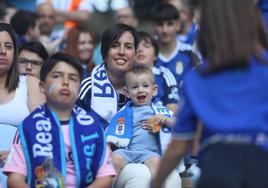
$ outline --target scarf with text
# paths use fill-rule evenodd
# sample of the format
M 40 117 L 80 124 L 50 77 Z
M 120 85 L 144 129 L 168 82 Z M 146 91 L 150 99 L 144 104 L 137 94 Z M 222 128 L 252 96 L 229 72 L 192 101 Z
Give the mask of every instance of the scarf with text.
M 49 109 L 47 105 L 45 104 L 40 106 L 27 117 L 19 128 L 19 132 L 26 161 L 27 167 L 27 182 L 31 187 L 35 187 L 36 183 L 41 179 L 40 174 L 38 174 L 37 170 L 47 158 L 51 158 L 56 168 L 61 174 L 64 177 L 66 177 L 66 157 L 64 140 L 60 122 L 55 112 Z M 76 175 L 76 187 L 85 187 L 93 182 L 99 168 L 102 164 L 105 153 L 105 146 L 104 133 L 102 127 L 93 117 L 86 113 L 86 111 L 76 105 L 72 111 L 69 127 L 70 137 Z

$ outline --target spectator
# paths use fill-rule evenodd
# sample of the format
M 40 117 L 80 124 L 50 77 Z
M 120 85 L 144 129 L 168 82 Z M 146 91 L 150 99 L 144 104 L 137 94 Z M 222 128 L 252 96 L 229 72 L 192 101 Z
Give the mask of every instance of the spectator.
M 18 37 L 19 45 L 20 46 L 26 42 L 33 41 L 38 41 L 40 35 L 39 24 L 37 17 L 38 16 L 34 13 L 26 10 L 18 10 L 13 16 L 11 19 L 11 24 Z
M 44 63 L 49 56 L 44 46 L 39 42 L 27 42 L 23 44 L 19 51 L 18 62 L 19 73 L 25 75 L 30 75 L 39 78 L 39 75 L 42 64 Z
M 151 68 L 143 66 L 134 66 L 131 70 L 126 73 L 124 78 L 125 90 L 129 98 L 131 98 L 131 102 L 127 103 L 124 109 L 120 110 L 112 119 L 108 127 L 106 140 L 109 143 L 119 148 L 112 152 L 112 162 L 118 175 L 125 165 L 132 163 L 142 163 L 146 165 L 150 171 L 152 178 L 154 176 L 160 160 L 161 155 L 164 151 L 170 139 L 171 133 L 170 129 L 166 126 L 173 126 L 172 116 L 172 112 L 163 106 L 152 102 L 152 98 L 157 92 L 157 86 L 154 81 L 154 77 Z M 180 187 L 178 182 L 171 187 Z M 178 180 L 180 176 L 177 174 Z
M 93 109 L 108 123 L 114 114 L 127 102 L 127 98 L 124 94 L 123 84 L 121 80 L 127 70 L 131 69 L 134 61 L 137 46 L 138 42 L 138 37 L 135 29 L 130 26 L 123 24 L 116 24 L 116 25 L 109 27 L 103 34 L 101 42 L 102 46 L 101 51 L 104 61 L 104 63 L 94 68 L 90 76 L 82 81 L 80 95 L 78 102 L 82 107 L 88 110 Z M 103 104 L 111 106 L 111 107 L 103 109 L 100 104 L 103 100 Z M 105 80 L 105 83 L 98 83 L 103 80 Z M 101 75 L 96 74 L 97 72 L 101 72 Z M 102 75 L 102 74 L 107 72 L 107 75 Z M 99 76 L 104 76 L 104 78 L 99 77 Z M 105 88 L 110 88 L 109 90 Z
M 63 46 L 65 35 L 64 30 L 58 29 L 60 30 L 54 30 L 54 27 L 56 23 L 55 17 L 56 13 L 53 7 L 50 3 L 44 3 L 38 4 L 36 8 L 36 14 L 38 15 L 40 34 L 41 34 L 39 40 L 46 48 L 49 54 L 52 54 L 60 50 Z
M 40 73 L 40 86 L 41 90 L 46 96 L 46 103 L 40 106 L 27 117 L 19 128 L 19 134 L 16 135 L 16 142 L 13 143 L 13 151 L 10 156 L 10 160 L 5 165 L 5 172 L 8 176 L 8 185 L 11 187 L 38 187 L 42 186 L 71 187 L 87 187 L 97 188 L 102 187 L 109 188 L 112 183 L 112 178 L 115 174 L 113 167 L 109 162 L 109 154 L 105 146 L 103 127 L 92 113 L 87 113 L 79 107 L 74 105 L 78 96 L 82 74 L 82 68 L 75 58 L 66 54 L 62 54 L 58 53 L 53 55 L 42 67 Z M 51 162 L 49 169 L 46 162 L 49 158 Z M 47 135 L 41 139 L 40 134 Z M 55 169 L 50 168 L 55 165 Z
M 184 74 L 193 68 L 195 64 L 199 64 L 199 58 L 192 46 L 188 44 L 182 43 L 176 40 L 177 32 L 179 28 L 179 13 L 177 9 L 173 5 L 166 3 L 159 3 L 154 6 L 151 13 L 152 15 L 153 29 L 156 35 L 158 41 L 159 47 L 159 54 L 156 62 L 156 66 L 163 66 L 167 68 L 172 72 L 175 77 L 178 84 L 178 88 L 180 96 L 182 96 L 181 89 L 183 82 L 183 78 Z
M 95 66 L 93 62 L 93 51 L 95 47 L 96 41 L 95 34 L 93 31 L 86 28 L 82 26 L 78 26 L 71 28 L 68 33 L 67 38 L 65 52 L 78 58 L 84 70 L 83 77 L 84 78 L 88 76 L 91 72 Z
M 177 40 L 182 41 L 180 42 L 186 43 L 192 45 L 196 42 L 197 33 L 198 31 L 198 27 L 196 23 L 194 23 L 195 9 L 194 5 L 188 0 L 180 0 L 180 5 L 178 9 L 180 14 L 181 19 L 181 26 L 177 36 Z
M 0 5 L 0 22 L 7 23 L 9 24 L 11 20 L 11 18 L 16 12 L 17 11 L 15 6 L 10 3 L 6 2 L 1 2 Z
M 81 89 L 78 102 L 79 105 L 87 110 L 94 110 L 101 117 L 102 121 L 106 122 L 106 127 L 111 119 L 116 113 L 119 110 L 126 104 L 129 99 L 127 97 L 124 93 L 124 86 L 122 82 L 122 78 L 128 70 L 132 68 L 135 58 L 138 41 L 137 33 L 133 27 L 123 24 L 116 24 L 106 29 L 102 36 L 101 45 L 101 51 L 104 63 L 95 67 L 90 76 L 82 81 L 81 85 Z M 148 186 L 151 176 L 147 166 L 140 164 L 127 164 L 122 170 L 118 177 L 116 182 L 114 182 L 114 186 L 118 188 L 129 187 L 129 188 L 144 187 Z
M 154 98 L 154 102 L 164 105 L 169 108 L 169 109 L 175 113 L 176 113 L 177 109 L 177 106 L 179 101 L 178 88 L 175 77 L 174 76 L 169 69 L 166 68 L 162 66 L 160 67 L 156 67 L 155 64 L 158 54 L 159 49 L 158 46 L 157 41 L 153 38 L 152 38 L 150 34 L 145 32 L 140 32 L 138 33 L 140 41 L 139 42 L 135 59 L 135 65 L 143 65 L 148 67 L 152 69 L 153 72 L 155 77 L 155 81 L 158 87 L 158 91 Z
M 0 184 L 3 188 L 7 188 L 6 181 L 6 177 L 2 173 L 2 167 L 5 162 L 10 151 L 10 146 L 13 140 L 16 131 L 18 126 L 28 114 L 32 111 L 43 102 L 45 101 L 43 94 L 40 93 L 39 86 L 39 81 L 37 78 L 28 76 L 19 76 L 18 70 L 17 57 L 17 45 L 16 36 L 10 24 L 0 23 L 0 78 L 0 88 L 1 92 L 0 99 L 0 113 L 4 115 L 0 115 L 0 138 L 5 138 L 0 141 Z

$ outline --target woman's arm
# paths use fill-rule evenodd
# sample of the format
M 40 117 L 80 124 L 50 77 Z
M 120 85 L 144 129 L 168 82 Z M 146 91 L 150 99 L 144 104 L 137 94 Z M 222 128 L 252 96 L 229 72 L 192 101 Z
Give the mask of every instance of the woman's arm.
M 40 81 L 38 78 L 31 76 L 27 76 L 27 84 L 28 102 L 28 107 L 30 112 L 31 112 L 37 107 L 41 104 L 45 102 L 45 95 L 42 93 L 41 93 L 39 85 Z
M 189 141 L 182 141 L 174 140 L 174 138 L 170 144 L 169 144 L 168 148 L 165 153 L 161 161 L 160 166 L 155 177 L 153 179 L 151 183 L 151 188 L 161 188 L 163 183 L 165 182 L 165 180 L 170 173 L 178 164 L 180 160 L 184 155 L 186 151 L 189 144 Z

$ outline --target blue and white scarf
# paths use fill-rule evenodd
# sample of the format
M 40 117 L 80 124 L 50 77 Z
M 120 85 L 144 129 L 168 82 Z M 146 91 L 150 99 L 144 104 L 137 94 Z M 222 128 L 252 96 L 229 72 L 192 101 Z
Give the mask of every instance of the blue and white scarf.
M 57 116 L 54 112 L 50 110 L 46 104 L 40 106 L 25 119 L 19 128 L 19 132 L 26 161 L 27 167 L 27 182 L 31 187 L 35 187 L 35 183 L 38 178 L 34 170 L 41 166 L 44 161 L 48 157 L 52 159 L 55 167 L 56 167 L 63 177 L 66 177 L 66 157 L 64 140 L 62 131 L 61 130 L 61 125 Z M 85 187 L 93 182 L 99 168 L 102 163 L 105 153 L 105 146 L 104 133 L 102 127 L 93 117 L 88 114 L 81 107 L 74 107 L 72 113 L 69 125 L 70 136 L 76 175 L 76 187 Z
M 106 142 L 111 143 L 118 147 L 122 148 L 126 148 L 128 145 L 132 137 L 133 133 L 133 112 L 131 107 L 132 103 L 128 102 L 111 120 L 106 132 Z M 161 148 L 162 153 L 164 152 L 171 139 L 171 132 L 170 128 L 163 125 L 160 130 L 158 134 L 158 136 Z M 159 104 L 153 103 L 151 103 L 151 107 L 153 108 L 155 114 L 161 113 L 162 114 L 166 117 L 172 117 L 173 113 L 170 111 L 165 107 Z
M 104 119 L 108 122 L 110 122 L 111 118 L 116 114 L 117 110 L 117 94 L 115 90 L 109 80 L 105 69 L 105 65 L 103 62 L 103 64 L 96 66 L 93 70 L 91 74 L 92 80 L 92 87 L 91 92 L 92 90 L 91 101 L 91 108 L 96 112 Z

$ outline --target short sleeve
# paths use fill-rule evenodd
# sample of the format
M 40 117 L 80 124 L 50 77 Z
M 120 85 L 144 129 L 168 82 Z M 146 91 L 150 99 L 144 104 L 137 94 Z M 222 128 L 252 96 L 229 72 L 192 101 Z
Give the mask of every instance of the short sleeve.
M 181 110 L 177 113 L 175 127 L 174 125 L 173 132 L 173 138 L 177 140 L 188 140 L 193 138 L 194 136 L 195 131 L 197 123 L 197 117 L 196 117 L 194 112 L 191 107 L 191 106 L 186 96 L 185 95 Z
M 116 173 L 112 165 L 111 158 L 111 152 L 109 148 L 110 147 L 106 147 L 106 151 L 104 161 L 103 160 L 103 164 L 99 169 L 97 175 L 97 177 L 111 176 L 115 176 L 116 174 Z
M 19 142 L 14 142 L 11 148 L 11 150 L 6 163 L 5 164 L 4 169 L 3 167 L 3 171 L 5 174 L 12 173 L 17 173 L 21 174 L 25 176 L 27 176 L 27 169 L 24 155 L 22 147 L 21 142 L 17 141 Z M 15 136 L 15 137 L 16 138 L 18 135 Z

